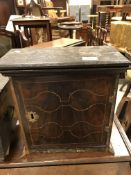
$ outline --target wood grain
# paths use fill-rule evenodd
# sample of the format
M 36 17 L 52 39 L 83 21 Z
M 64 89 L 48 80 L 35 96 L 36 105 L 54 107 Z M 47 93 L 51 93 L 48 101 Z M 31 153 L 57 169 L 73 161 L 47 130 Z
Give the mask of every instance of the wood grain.
M 20 168 L 6 169 L 0 170 L 0 175 L 20 175 L 26 175 L 30 174 L 35 175 L 55 175 L 91 175 L 105 175 L 106 172 L 106 175 L 130 175 L 131 173 L 131 171 L 129 163 L 111 163 L 109 164 L 97 164 L 83 165 L 71 166 L 73 165 L 65 166 L 55 166 L 43 167 L 25 168 Z

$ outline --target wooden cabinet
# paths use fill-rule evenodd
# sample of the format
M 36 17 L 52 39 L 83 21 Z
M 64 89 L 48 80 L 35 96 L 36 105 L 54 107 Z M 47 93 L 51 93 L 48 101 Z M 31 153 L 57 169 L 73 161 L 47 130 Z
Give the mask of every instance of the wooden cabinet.
M 51 151 L 56 152 L 74 151 L 102 150 L 109 151 L 110 137 L 112 126 L 114 108 L 119 74 L 127 68 L 129 63 L 121 54 L 111 47 L 104 46 L 102 47 L 90 47 L 68 48 L 36 49 L 28 48 L 17 51 L 13 50 L 8 53 L 0 62 L 0 72 L 11 76 L 15 94 L 17 101 L 20 114 L 19 118 L 23 127 L 28 146 L 30 152 L 39 151 Z
M 105 171 L 110 175 L 129 175 L 131 171 L 130 166 L 131 157 L 130 156 L 130 147 L 127 139 L 120 128 L 118 121 L 113 124 L 115 101 L 119 75 L 129 67 L 129 61 L 112 47 L 103 46 L 97 47 L 78 47 L 59 48 L 43 49 L 33 48 L 15 49 L 8 52 L 4 57 L 0 59 L 0 72 L 10 77 L 10 81 L 3 89 L 0 95 L 0 101 L 1 105 L 0 112 L 0 118 L 3 122 L 0 132 L 0 154 L 1 161 L 3 152 L 1 151 L 3 144 L 9 153 L 7 161 L 3 161 L 0 165 L 0 174 L 27 174 L 32 173 L 32 175 L 41 174 L 54 174 L 67 175 L 78 174 L 105 175 Z M 13 130 L 13 136 L 18 133 L 17 144 L 11 150 L 10 138 Z M 6 139 L 4 130 L 8 131 Z M 113 150 L 113 153 L 109 152 L 109 148 Z M 17 129 L 12 130 L 15 125 Z

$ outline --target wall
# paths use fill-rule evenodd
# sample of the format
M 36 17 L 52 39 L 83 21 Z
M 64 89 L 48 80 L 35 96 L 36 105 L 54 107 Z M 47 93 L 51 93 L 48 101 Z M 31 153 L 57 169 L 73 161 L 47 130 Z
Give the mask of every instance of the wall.
M 76 16 L 76 20 L 79 21 L 89 20 L 88 14 L 89 16 L 91 9 L 91 2 L 93 1 L 89 0 L 69 0 L 69 15 L 74 16 Z
M 69 0 L 69 4 L 72 5 L 91 5 L 92 1 L 93 0 Z

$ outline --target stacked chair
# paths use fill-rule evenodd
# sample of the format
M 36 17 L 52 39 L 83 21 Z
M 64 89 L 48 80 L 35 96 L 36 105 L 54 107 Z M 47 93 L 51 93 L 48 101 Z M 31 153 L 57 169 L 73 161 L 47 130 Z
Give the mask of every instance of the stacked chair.
M 27 39 L 24 35 L 20 30 L 18 30 L 15 32 L 11 32 L 4 29 L 0 29 L 0 57 L 1 57 L 6 53 L 12 48 L 21 48 L 25 47 L 29 45 L 29 43 Z

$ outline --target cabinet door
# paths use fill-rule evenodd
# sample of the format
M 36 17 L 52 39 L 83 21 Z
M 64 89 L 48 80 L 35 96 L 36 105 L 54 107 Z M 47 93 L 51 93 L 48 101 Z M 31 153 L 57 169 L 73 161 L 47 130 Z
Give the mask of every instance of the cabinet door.
M 98 77 L 92 76 L 86 76 L 82 77 L 69 75 L 71 76 L 50 77 L 50 79 L 46 78 L 35 78 L 27 80 L 17 81 L 17 85 L 19 94 L 20 106 L 21 109 L 23 122 L 26 134 L 28 134 L 27 138 L 30 148 L 45 149 L 58 149 L 91 148 L 107 148 L 107 141 L 111 125 L 109 126 L 110 121 L 112 104 L 110 101 L 110 99 L 114 94 L 115 79 L 110 76 L 102 76 Z

